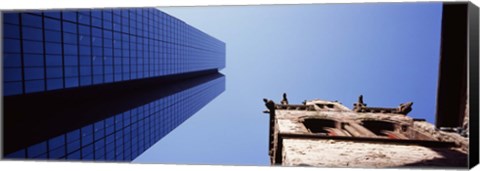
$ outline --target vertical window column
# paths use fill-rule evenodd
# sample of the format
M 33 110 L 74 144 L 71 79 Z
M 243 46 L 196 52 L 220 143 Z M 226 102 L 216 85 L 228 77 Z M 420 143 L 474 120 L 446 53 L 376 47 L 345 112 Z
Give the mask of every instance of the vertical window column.
M 30 14 L 32 13 L 21 13 L 22 28 L 21 26 L 22 37 L 23 69 L 24 75 L 25 93 L 40 92 L 45 90 L 45 80 L 44 51 L 43 22 L 43 15 L 40 13 Z
M 63 12 L 62 15 L 63 20 L 62 22 L 63 46 L 64 62 L 64 66 L 65 88 L 75 87 L 79 87 L 79 69 L 78 60 L 79 62 L 78 56 L 79 51 L 78 47 L 79 39 L 77 27 L 77 12 Z
M 105 83 L 113 82 L 113 72 L 114 74 L 113 67 L 113 24 L 112 19 L 113 21 L 112 11 L 110 10 L 103 10 L 103 16 L 102 14 L 103 20 L 103 54 L 104 70 L 105 78 L 104 76 Z
M 83 86 L 91 85 L 93 83 L 92 72 L 93 71 L 92 64 L 92 43 L 91 24 L 91 20 L 90 11 L 86 10 L 84 11 L 80 11 L 78 15 L 78 19 L 79 25 L 78 24 L 79 42 L 79 56 L 80 78 L 80 85 Z
M 4 67 L 3 74 L 3 92 L 5 96 L 10 95 L 16 95 L 24 93 L 23 72 L 22 68 L 23 64 L 22 52 L 21 41 L 22 34 L 20 28 L 20 13 L 3 13 L 3 28 L 3 63 Z

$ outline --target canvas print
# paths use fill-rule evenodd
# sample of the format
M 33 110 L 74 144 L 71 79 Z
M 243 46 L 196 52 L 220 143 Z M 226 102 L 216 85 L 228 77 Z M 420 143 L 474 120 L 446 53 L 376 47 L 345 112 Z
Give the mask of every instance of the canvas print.
M 171 7 L 22 10 L 2 11 L 3 133 L 3 160 L 29 160 L 48 161 L 231 165 L 366 168 L 416 167 L 443 168 L 468 168 L 478 164 L 478 96 L 470 96 L 471 92 L 478 92 L 478 65 L 472 65 L 478 58 L 478 7 L 471 3 L 424 2 L 420 3 L 376 3 Z

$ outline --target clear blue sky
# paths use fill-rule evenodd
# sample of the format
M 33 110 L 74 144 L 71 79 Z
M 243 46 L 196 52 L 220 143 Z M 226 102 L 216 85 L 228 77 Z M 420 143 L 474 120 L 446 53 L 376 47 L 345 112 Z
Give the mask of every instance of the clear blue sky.
M 134 162 L 145 163 L 200 164 L 256 165 L 269 165 L 268 148 L 268 115 L 261 113 L 265 109 L 262 98 L 272 98 L 278 103 L 283 92 L 288 93 L 290 103 L 299 103 L 307 99 L 338 100 L 351 109 L 360 94 L 364 94 L 364 101 L 370 106 L 395 107 L 404 102 L 414 101 L 413 111 L 408 115 L 415 118 L 424 118 L 433 124 L 434 120 L 438 73 L 442 3 L 374 3 L 368 4 L 277 5 L 271 6 L 176 7 L 160 9 L 225 42 L 227 47 L 227 67 L 221 71 L 227 78 L 226 91 L 136 159 Z

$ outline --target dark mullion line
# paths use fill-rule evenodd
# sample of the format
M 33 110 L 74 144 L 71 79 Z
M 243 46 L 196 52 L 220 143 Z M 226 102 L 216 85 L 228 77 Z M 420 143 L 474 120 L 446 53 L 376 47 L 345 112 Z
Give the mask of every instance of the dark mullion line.
M 120 55 L 120 81 L 125 81 L 124 78 L 124 59 L 125 58 L 123 44 L 124 44 L 123 41 L 123 24 L 122 13 L 123 13 L 122 9 L 119 9 L 119 24 L 118 22 L 119 28 L 119 32 L 118 30 L 119 35 L 120 51 L 119 49 Z
M 173 41 L 171 48 L 171 62 L 172 66 L 171 69 L 174 74 L 176 71 L 176 53 L 176 49 L 177 43 L 176 36 L 177 32 L 176 23 L 174 19 L 171 19 L 171 29 L 172 27 L 171 37 L 172 43 Z M 173 96 L 174 101 L 175 100 L 175 96 Z
M 146 142 L 147 145 L 145 146 L 150 146 L 151 144 L 151 121 L 152 111 L 150 107 L 150 104 L 147 104 L 148 108 L 147 109 L 146 125 L 145 123 L 147 129 L 146 132 L 147 141 Z
M 153 107 L 153 124 L 154 122 L 153 137 L 155 143 L 157 136 L 158 125 L 159 126 L 157 122 L 158 112 L 156 109 L 156 104 L 159 102 L 155 101 L 154 101 L 152 105 Z
M 146 38 L 147 37 L 148 38 L 144 39 L 144 40 L 148 41 L 146 42 L 147 52 L 146 50 L 147 54 L 146 56 L 147 60 L 146 64 L 147 66 L 147 77 L 151 77 L 150 72 L 151 72 L 150 69 L 150 36 L 150 11 L 148 10 L 142 10 L 143 13 L 147 12 L 146 17 L 146 24 L 147 28 L 145 33 L 145 31 L 143 33 Z M 145 26 L 145 22 L 143 23 L 141 23 Z M 141 18 L 145 18 L 145 13 L 144 16 Z M 142 28 L 145 30 L 145 28 L 146 27 Z M 148 35 L 146 36 L 145 35 L 146 33 Z
M 159 76 L 155 73 L 157 73 L 156 68 L 156 55 L 155 57 L 156 53 L 157 55 L 156 50 L 157 45 L 156 47 L 157 42 L 153 39 L 156 37 L 156 30 L 155 26 L 156 22 L 155 18 L 156 18 L 154 10 L 151 10 L 150 13 L 151 18 L 150 21 L 151 22 L 149 28 L 150 26 L 150 33 L 148 34 L 152 35 L 150 37 L 151 45 L 150 45 L 152 49 L 151 48 L 150 54 L 151 52 L 152 63 L 150 64 L 154 67 L 153 68 L 152 72 L 153 76 Z
M 134 154 L 133 156 L 134 152 L 133 143 L 132 144 L 134 136 L 133 133 L 132 129 L 133 131 L 133 129 L 132 110 L 129 110 L 129 121 L 130 123 L 128 124 L 129 134 L 130 135 L 129 140 L 129 150 L 130 148 L 129 156 L 130 154 L 129 160 L 133 160 L 134 158 Z
M 86 145 L 85 147 L 87 146 L 91 146 L 92 150 L 93 151 L 89 153 L 85 156 L 87 156 L 91 154 L 93 156 L 92 159 L 88 159 L 91 160 L 95 160 L 96 156 L 95 151 L 95 141 L 96 143 L 94 134 L 95 132 L 94 133 L 95 129 L 94 124 L 93 122 L 91 125 L 90 123 L 91 127 L 90 136 L 91 136 L 92 142 Z
M 130 55 L 126 53 L 124 52 L 128 49 L 128 45 L 126 46 L 124 46 L 126 41 L 131 39 L 125 39 L 124 40 L 124 36 L 128 36 L 128 34 L 126 30 L 124 30 L 126 26 L 124 26 L 128 23 L 124 23 L 124 14 L 126 10 L 124 9 L 122 9 L 120 13 L 120 18 L 121 16 L 120 22 L 121 30 L 120 30 L 122 37 L 120 40 L 121 40 L 122 44 L 122 81 L 127 81 L 126 76 L 127 75 L 126 70 L 127 70 L 125 66 L 127 63 L 125 62 L 127 55 Z
M 152 36 L 153 37 L 151 33 L 150 34 L 151 28 L 150 30 L 151 20 L 151 11 L 148 9 L 144 11 L 144 15 L 143 18 L 145 18 L 144 21 L 143 26 L 144 24 L 144 31 L 143 33 L 146 38 L 145 39 L 146 53 L 146 61 L 145 65 L 147 69 L 146 68 L 147 77 L 154 77 L 154 75 L 151 71 L 151 63 L 152 61 L 150 60 L 151 56 L 150 54 L 152 48 L 151 47 L 153 43 L 151 40 Z
M 126 112 L 129 112 L 131 116 L 131 110 L 128 111 L 126 111 L 121 113 L 123 122 L 122 125 L 123 128 L 121 129 L 123 130 L 122 133 L 122 141 L 123 147 L 122 151 L 123 155 L 122 160 L 126 160 L 127 152 L 126 154 L 126 149 L 128 149 L 127 144 L 128 138 L 125 133 L 129 126 L 130 126 L 131 122 L 126 125 L 125 126 L 126 120 L 125 116 L 124 118 Z
M 113 134 L 112 132 L 113 138 L 113 143 L 112 141 L 113 145 L 112 143 L 113 149 L 113 160 L 117 160 L 116 155 L 117 157 L 117 145 L 116 147 L 117 141 L 117 136 L 116 138 L 117 131 L 118 133 L 116 126 L 117 128 L 116 121 L 117 123 L 116 115 L 111 117 L 113 118 L 113 132 Z
M 20 48 L 21 64 L 21 73 L 22 93 L 20 94 L 25 94 L 26 92 L 25 70 L 24 52 L 23 43 L 23 31 L 22 33 L 23 22 L 22 20 L 23 14 L 18 13 L 19 27 L 19 35 L 20 41 L 19 39 L 20 44 Z
M 104 137 L 100 138 L 104 140 L 104 148 L 103 146 L 104 150 L 103 150 L 104 152 L 104 161 L 108 161 L 107 150 L 107 136 L 108 138 L 107 130 L 108 126 L 107 128 L 107 120 L 108 118 L 101 121 L 104 123 L 103 128 L 103 136 Z
M 171 48 L 173 40 L 172 42 L 171 38 L 171 34 L 170 34 L 172 30 L 169 28 L 171 23 L 170 22 L 170 18 L 166 18 L 165 33 L 165 40 L 167 41 L 166 46 L 166 57 L 165 55 L 166 61 L 166 69 L 168 74 L 170 74 L 171 68 L 171 64 L 170 66 L 171 60 L 170 58 L 171 54 Z
M 158 65 L 159 71 L 159 75 L 163 76 L 164 75 L 165 75 L 164 69 L 163 64 L 164 66 L 164 47 L 165 45 L 162 40 L 163 38 L 164 33 L 163 26 L 163 21 L 164 23 L 163 16 L 163 12 L 159 12 L 158 17 L 159 15 L 158 26 L 158 30 L 159 28 L 158 34 L 159 34 L 158 38 L 159 52 L 158 52 L 160 56 L 159 57 Z
M 149 141 L 147 143 L 148 145 L 146 146 L 150 146 L 151 144 L 151 122 L 152 110 L 149 103 L 148 105 L 147 103 L 148 108 L 147 106 L 147 115 L 146 120 L 147 118 L 147 123 L 145 124 L 147 128 L 147 138 L 145 138 Z
M 136 46 L 136 63 L 137 67 L 136 74 L 136 79 L 140 79 L 143 78 L 143 53 L 141 54 L 140 49 L 141 47 L 143 52 L 143 39 L 140 32 L 141 32 L 140 28 L 138 26 L 140 22 L 141 24 L 141 20 L 142 19 L 138 20 L 139 16 L 139 14 L 138 10 L 135 10 L 135 28 Z M 140 61 L 142 62 L 140 65 Z
M 118 146 L 116 143 L 115 148 L 118 152 L 118 154 L 115 154 L 117 162 L 118 161 L 120 161 L 124 159 L 124 145 L 125 147 L 124 140 L 124 135 L 123 133 L 124 129 L 124 125 L 123 112 L 117 114 L 121 121 L 119 121 L 119 131 L 118 129 L 117 134 L 122 138 L 118 138 L 119 141 L 118 141 L 120 145 Z M 120 154 L 122 155 L 117 155 Z
M 107 138 L 106 125 L 106 119 L 102 119 L 104 120 L 99 121 L 103 123 L 102 130 L 99 131 L 103 131 L 103 136 L 96 141 L 100 141 L 103 140 L 103 157 L 106 162 L 107 158 L 107 150 L 106 152 L 107 147 L 106 136 Z M 95 139 L 95 134 L 94 137 L 94 143 L 96 142 Z M 94 146 L 94 150 L 95 152 L 95 148 Z
M 138 123 L 138 133 L 139 131 L 138 140 L 138 145 L 139 151 L 144 151 L 144 143 L 145 139 L 144 134 L 145 133 L 144 126 L 145 125 L 144 118 L 145 120 L 144 111 L 144 107 L 146 106 L 141 106 L 138 111 L 139 120 Z
M 135 80 L 136 78 L 137 73 L 136 52 L 136 47 L 137 47 L 136 43 L 138 43 L 136 39 L 136 31 L 134 27 L 135 23 L 134 21 L 135 15 L 135 11 L 131 10 L 128 11 L 129 15 L 129 22 L 128 26 L 129 32 L 129 55 L 129 62 L 130 72 L 129 70 L 130 75 L 129 79 L 132 80 L 133 80 L 135 76 Z M 135 44 L 132 44 L 132 42 L 135 42 Z M 136 61 L 135 62 L 135 63 L 132 62 Z M 135 69 L 135 70 L 132 69 L 136 68 Z
M 116 31 L 114 27 L 115 23 L 114 19 L 115 14 L 113 10 L 111 10 L 112 14 L 110 19 L 113 21 L 111 21 L 112 31 L 112 63 L 112 83 L 117 82 L 119 81 L 115 79 L 116 75 L 115 65 L 118 64 L 115 61 L 116 56 L 115 51 L 116 47 L 115 46 L 115 33 Z M 105 155 L 107 154 L 106 152 Z
M 106 83 L 105 64 L 105 53 L 104 51 L 105 45 L 104 26 L 104 11 L 100 11 L 100 15 L 101 27 L 101 35 L 102 45 L 101 50 L 102 54 L 101 56 L 102 68 L 103 72 L 102 74 L 103 80 L 101 84 L 102 84 Z
M 148 135 L 147 134 L 148 127 L 147 126 L 148 108 L 148 106 L 149 108 L 148 104 L 144 106 L 143 111 L 143 117 L 144 115 L 143 124 L 143 144 L 144 150 L 146 150 L 148 145 L 147 138 Z
M 129 116 L 130 124 L 129 122 L 128 126 L 130 129 L 130 150 L 131 148 L 130 153 L 130 155 L 132 159 L 129 160 L 132 160 L 133 158 L 133 142 L 132 144 L 133 140 L 133 130 L 132 132 L 133 122 L 132 117 L 133 113 L 132 115 L 132 110 L 127 111 L 129 112 Z
M 130 160 L 133 160 L 134 158 L 134 151 L 137 151 L 134 149 L 134 145 L 133 141 L 135 137 L 134 136 L 134 125 L 136 125 L 136 121 L 132 121 L 134 120 L 132 119 L 135 112 L 132 111 L 134 111 L 133 109 L 128 111 L 130 112 L 129 118 L 130 122 L 127 127 L 129 127 L 130 131 L 129 129 L 130 135 L 129 140 L 130 156 Z
M 129 79 L 131 80 L 136 79 L 138 78 L 137 71 L 138 71 L 137 62 L 137 44 L 138 44 L 136 32 L 136 19 L 135 11 L 133 10 L 129 10 L 129 22 L 128 26 L 129 30 L 129 39 L 130 37 L 129 44 L 129 62 L 130 72 L 129 70 L 130 75 Z M 136 43 L 134 44 L 130 43 L 132 42 Z
M 136 110 L 136 119 L 137 117 L 136 124 L 136 128 L 135 126 L 136 130 L 135 129 L 136 133 L 136 137 L 135 135 L 136 141 L 136 148 L 137 154 L 140 154 L 141 149 L 140 148 L 140 133 L 141 135 L 140 128 L 140 120 L 141 120 L 138 108 L 134 109 Z
M 137 128 L 139 133 L 138 138 L 138 147 L 139 151 L 143 152 L 144 150 L 144 139 L 145 141 L 144 132 L 145 134 L 144 126 L 145 122 L 144 121 L 145 118 L 144 113 L 144 107 L 142 106 L 139 111 L 141 112 L 137 113 L 140 115 L 139 119 L 138 123 L 139 123 Z
M 174 54 L 175 63 L 174 61 L 175 69 L 176 72 L 180 72 L 180 60 L 179 55 L 180 57 L 179 53 L 180 55 L 179 49 L 180 39 L 180 28 L 179 23 L 176 19 L 175 22 L 175 43 L 176 41 L 177 45 L 175 47 L 175 56 Z
M 169 65 L 167 65 L 167 71 L 171 74 L 170 72 L 174 69 L 173 68 L 170 64 L 174 62 L 173 61 L 171 58 L 173 50 L 172 49 L 175 44 L 175 43 L 172 37 L 173 34 L 169 34 L 174 32 L 174 29 L 172 19 L 173 21 L 172 16 L 169 15 L 165 13 L 167 22 L 166 21 L 165 26 L 166 30 L 169 30 L 169 32 L 166 31 L 167 34 L 165 34 L 166 41 L 169 43 L 166 48 L 167 48 L 166 52 L 167 54 L 166 58 Z
M 149 76 L 151 77 L 155 77 L 155 68 L 154 63 L 155 65 L 154 54 L 154 47 L 155 43 L 153 39 L 152 39 L 154 36 L 153 30 L 154 30 L 153 26 L 154 24 L 154 20 L 153 11 L 149 9 L 148 12 L 148 33 L 147 31 L 148 37 L 148 44 L 149 48 L 148 55 L 149 63 L 148 61 L 149 69 Z
M 158 19 L 157 20 L 157 35 L 158 33 L 157 41 L 158 47 L 157 52 L 159 55 L 158 54 L 157 65 L 157 69 L 160 76 L 163 74 L 162 71 L 163 49 L 162 50 L 163 46 L 162 40 L 161 42 L 163 32 L 162 27 L 162 14 L 161 12 L 157 12 Z
M 44 91 L 46 91 L 48 90 L 47 85 L 47 73 L 46 69 L 47 71 L 46 58 L 46 42 L 45 38 L 46 40 L 45 27 L 45 20 L 44 15 L 40 16 L 42 17 L 42 34 L 43 38 L 42 36 L 43 43 L 42 41 L 43 49 L 43 62 L 44 78 Z
M 155 37 L 154 30 L 154 12 L 151 10 L 150 9 L 148 15 L 149 17 L 148 22 L 149 20 L 148 29 L 148 35 L 149 49 L 148 53 L 149 57 L 149 64 L 148 62 L 149 68 L 149 74 L 151 77 L 155 77 L 156 76 L 155 71 L 155 56 L 154 54 L 155 48 L 154 48 L 156 43 L 155 42 L 153 39 Z
M 124 61 L 126 57 L 126 52 L 125 54 L 126 47 L 124 47 L 124 40 L 125 42 L 127 41 L 123 39 L 125 38 L 123 37 L 128 34 L 126 34 L 124 29 L 125 25 L 123 17 L 125 9 L 120 9 L 119 12 L 120 16 L 119 14 L 120 21 L 119 25 L 120 29 L 119 34 L 120 32 L 120 40 L 121 46 L 120 44 L 121 64 L 121 81 L 127 81 L 127 79 L 125 79 L 125 72 L 126 70 L 124 66 L 127 64 L 125 63 L 124 62 Z
M 141 31 L 140 29 L 141 34 L 140 35 L 144 38 L 141 38 L 142 42 L 142 49 L 141 53 L 142 57 L 142 78 L 147 78 L 148 76 L 148 62 L 147 64 L 148 58 L 148 54 L 144 53 L 147 51 L 148 51 L 148 44 L 147 39 L 145 35 L 146 34 L 145 23 L 146 23 L 145 12 L 144 10 L 140 10 L 140 14 L 141 20 L 140 24 L 141 26 Z
M 154 107 L 152 107 L 151 122 L 151 130 L 150 135 L 152 140 L 151 147 L 156 141 L 156 133 L 155 135 L 157 126 L 156 123 L 156 111 L 154 105 L 155 107 L 155 103 L 150 104 Z
M 93 31 L 92 24 L 93 26 L 92 17 L 92 11 L 90 10 L 88 10 L 88 13 L 89 23 L 88 27 L 90 31 L 89 37 L 90 41 L 89 47 L 90 45 L 90 54 L 89 58 L 90 62 L 90 68 L 91 72 L 89 76 L 90 76 L 90 85 L 94 85 L 95 84 L 94 79 L 94 67 L 93 56 L 95 56 L 93 52 L 93 47 L 94 49 L 93 42 L 94 37 L 93 35 Z
M 67 134 L 68 132 L 64 134 L 63 137 L 65 143 L 64 144 L 64 153 L 63 157 L 59 158 L 62 159 L 62 158 L 64 159 L 68 159 L 68 151 L 67 146 L 68 148 L 68 143 Z
M 111 14 L 110 20 L 111 32 L 110 30 L 111 38 L 111 45 L 110 49 L 111 53 L 110 60 L 111 70 L 111 79 L 112 79 L 111 83 L 118 82 L 115 79 L 115 53 L 114 55 L 115 49 L 115 43 L 114 45 L 115 36 L 114 38 L 115 32 L 114 27 L 114 23 L 113 16 L 114 18 L 114 13 L 113 9 L 111 9 L 109 10 Z
M 128 64 L 128 72 L 126 72 L 126 76 L 127 74 L 128 76 L 127 80 L 131 80 L 132 74 L 131 75 L 132 70 L 132 66 L 131 68 L 132 62 L 131 58 L 132 54 L 131 49 L 132 35 L 130 35 L 130 10 L 127 9 L 125 10 L 126 16 L 124 16 L 128 19 L 126 19 L 127 23 L 125 23 L 125 28 L 128 28 L 125 30 L 126 36 L 128 39 L 127 44 L 126 42 L 127 46 L 125 48 L 127 52 Z
M 143 78 L 143 53 L 144 52 L 140 52 L 140 46 L 142 49 L 141 51 L 143 51 L 143 35 L 142 37 L 141 34 L 142 34 L 141 32 L 142 30 L 138 27 L 139 23 L 141 24 L 142 19 L 138 20 L 137 20 L 139 17 L 139 11 L 137 10 L 135 10 L 136 16 L 135 14 L 135 19 L 136 37 L 137 43 L 136 53 L 137 57 L 136 55 L 137 64 L 136 62 L 137 68 L 137 78 L 135 79 L 139 79 Z M 140 62 L 141 60 L 142 64 L 140 64 Z M 141 18 L 141 13 L 140 16 Z M 143 27 L 142 28 L 143 30 Z
M 92 155 L 93 156 L 92 159 L 89 160 L 95 160 L 96 156 L 95 155 L 95 139 L 94 135 L 95 131 L 94 123 L 91 123 L 93 124 L 89 124 L 91 125 L 91 129 L 92 129 L 90 132 L 91 135 L 88 136 L 91 136 L 92 142 L 91 142 L 88 144 L 87 144 L 83 147 L 82 148 L 89 146 L 91 146 L 92 150 L 91 152 L 85 155 L 86 156 Z
M 158 12 L 154 10 L 153 13 L 154 16 L 153 21 L 153 25 L 154 31 L 153 35 L 154 47 L 155 60 L 154 65 L 154 72 L 156 76 L 160 76 L 160 73 L 158 69 L 159 68 L 158 64 L 159 52 L 160 45 L 158 40 L 155 39 L 158 39 L 159 32 L 158 23 L 159 15 L 158 17 Z
M 145 108 L 147 107 L 143 106 L 142 106 L 140 110 L 141 110 L 142 118 L 141 124 L 142 122 L 141 128 L 142 134 L 141 132 L 142 138 L 141 137 L 142 143 L 142 147 L 145 148 L 146 148 L 145 138 L 146 136 L 145 137 L 146 130 L 145 132 L 146 123 L 145 121 L 147 117 L 146 116 Z
M 127 10 L 128 16 L 128 35 L 129 40 L 128 45 L 129 51 L 128 49 L 129 55 L 128 57 L 129 61 L 129 66 L 128 64 L 129 70 L 129 75 L 128 80 L 132 80 L 132 50 L 131 41 L 132 43 L 132 38 L 135 38 L 133 34 L 132 35 L 131 20 L 131 10 Z M 136 53 L 135 51 L 134 53 Z
M 64 22 L 63 16 L 63 12 L 61 11 L 59 12 L 60 16 L 60 28 L 61 38 L 62 58 L 62 78 L 63 88 L 66 88 L 66 79 L 65 74 L 66 76 L 65 69 L 65 57 L 64 40 L 64 35 L 63 20 Z
M 77 50 L 77 73 L 78 83 L 77 87 L 81 87 L 81 64 L 80 60 L 81 56 L 80 49 L 80 37 L 82 37 L 82 35 L 80 35 L 80 28 L 78 23 L 79 23 L 79 17 L 80 13 L 77 11 L 76 13 L 75 11 L 76 17 L 77 24 L 76 22 L 75 25 L 76 23 L 77 39 L 77 46 L 76 44 Z
M 163 52 L 163 62 L 164 66 L 163 71 L 164 69 L 164 75 L 168 75 L 169 69 L 168 61 L 169 49 L 169 43 L 167 42 L 170 42 L 168 34 L 168 19 L 164 12 L 163 18 L 164 22 L 163 23 L 163 37 L 162 41 L 164 41 Z
M 135 134 L 135 150 L 137 151 L 137 155 L 139 155 L 141 152 L 141 144 L 140 146 L 141 135 L 142 133 L 140 128 L 142 124 L 141 125 L 141 121 L 143 118 L 141 116 L 141 110 L 143 106 L 140 106 L 135 109 L 136 116 L 135 127 L 136 136 Z
M 128 136 L 124 136 L 124 140 L 125 145 L 124 146 L 125 152 L 123 153 L 127 152 L 127 148 L 128 150 L 129 148 L 128 155 L 125 155 L 124 160 L 131 160 L 132 156 L 132 126 L 131 128 L 132 121 L 131 119 L 132 115 L 131 111 L 127 111 L 128 113 L 128 119 L 130 123 L 129 122 L 127 126 L 125 126 L 125 128 L 128 132 Z M 126 145 L 127 143 L 128 145 L 128 146 Z M 129 158 L 126 157 L 129 156 Z
M 140 144 L 141 140 L 141 135 L 143 132 L 141 130 L 141 126 L 144 124 L 141 124 L 141 123 L 143 119 L 143 118 L 140 117 L 140 112 L 138 112 L 139 111 L 141 110 L 137 110 L 137 131 L 136 135 L 137 133 L 137 151 L 139 151 L 139 155 L 142 151 L 142 145 Z
M 107 128 L 112 127 L 112 133 L 108 134 L 105 133 L 105 138 L 106 139 L 108 138 L 106 137 L 111 136 L 113 137 L 113 141 L 109 144 L 112 144 L 113 148 L 113 150 L 111 151 L 107 151 L 107 146 L 108 148 L 107 142 L 105 141 L 105 146 L 106 152 L 105 154 L 107 162 L 109 160 L 115 160 L 115 131 L 116 133 L 115 126 L 115 119 L 113 115 L 112 121 L 113 119 L 112 124 L 108 127 L 105 126 L 105 130 L 107 130 Z M 113 152 L 113 159 L 107 159 L 108 156 L 107 156 L 109 152 Z M 108 119 L 107 117 L 106 121 Z
M 149 68 L 148 63 L 149 59 L 148 51 L 149 49 L 148 44 L 149 46 L 148 37 L 148 11 L 142 10 L 140 11 L 141 15 L 141 20 L 140 24 L 142 28 L 141 29 L 142 42 L 142 46 L 143 48 L 141 54 L 142 52 L 142 57 L 143 61 L 142 65 L 143 69 L 142 74 L 143 72 L 143 78 L 149 77 Z
M 75 151 L 71 153 L 75 153 L 77 150 L 79 153 L 79 160 L 83 160 L 83 150 L 82 150 L 84 146 L 83 145 L 83 132 L 82 128 L 77 129 L 79 130 L 79 140 L 78 138 L 79 144 L 79 148 Z
M 49 143 L 50 145 L 49 140 L 44 141 L 46 142 L 46 149 L 45 156 L 46 154 L 45 159 L 50 159 L 50 150 Z M 37 157 L 41 155 L 42 154 L 38 155 Z
M 143 53 L 141 52 L 139 52 L 140 46 L 142 49 L 143 52 L 143 36 L 141 36 L 140 29 L 138 26 L 141 21 L 137 20 L 139 16 L 139 14 L 138 10 L 135 10 L 135 23 L 136 39 L 136 55 L 137 75 L 136 79 L 144 78 L 143 77 L 143 57 Z M 140 62 L 141 60 L 142 64 L 140 64 Z M 140 16 L 141 18 L 141 13 Z M 143 30 L 143 27 L 142 28 Z

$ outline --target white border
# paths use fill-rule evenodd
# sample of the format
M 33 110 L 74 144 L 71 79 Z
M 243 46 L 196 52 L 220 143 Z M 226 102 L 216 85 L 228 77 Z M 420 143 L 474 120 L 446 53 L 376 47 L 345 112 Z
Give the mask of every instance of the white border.
M 389 2 L 438 2 L 440 1 L 424 0 L 334 0 L 253 0 L 235 0 L 225 1 L 205 0 L 201 1 L 195 0 L 108 0 L 68 0 L 64 1 L 46 0 L 11 0 L 0 3 L 0 10 L 44 9 L 90 8 L 115 7 L 148 7 L 171 6 L 183 6 L 242 5 L 257 5 L 280 4 L 300 4 L 323 3 L 358 3 Z M 202 165 L 178 165 L 156 164 L 136 164 L 114 163 L 71 162 L 55 162 L 21 161 L 0 161 L 0 168 L 4 170 L 72 170 L 76 171 L 107 170 L 114 170 L 118 171 L 129 170 L 140 170 L 144 171 L 153 170 L 157 171 L 162 169 L 167 170 L 198 170 L 219 171 L 230 170 L 234 171 L 247 170 L 273 170 L 277 171 L 302 170 L 317 170 L 321 169 L 336 170 L 380 170 L 378 169 L 365 169 L 343 168 L 317 168 L 295 167 L 276 167 L 254 166 L 224 166 Z M 379 169 L 382 170 L 413 170 L 411 169 Z M 472 2 L 478 6 L 480 0 L 472 0 Z M 458 0 L 444 0 L 449 2 Z M 480 170 L 478 166 L 473 170 Z M 426 170 L 420 168 L 414 170 Z
M 257 5 L 280 4 L 300 4 L 323 3 L 342 3 L 387 2 L 439 2 L 439 0 L 367 0 L 295 0 L 236 0 L 223 1 L 207 0 L 200 1 L 196 0 L 160 0 L 162 1 L 154 0 L 79 0 L 58 1 L 54 0 L 15 0 L 17 1 L 9 0 L 9 1 L 1 3 L 0 10 L 13 9 L 47 9 L 70 8 L 87 8 L 110 7 L 148 7 L 171 6 L 200 6 L 237 5 Z M 458 0 L 443 0 L 446 1 L 460 1 Z

